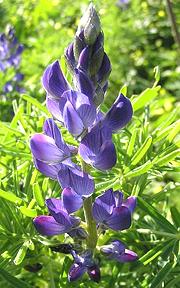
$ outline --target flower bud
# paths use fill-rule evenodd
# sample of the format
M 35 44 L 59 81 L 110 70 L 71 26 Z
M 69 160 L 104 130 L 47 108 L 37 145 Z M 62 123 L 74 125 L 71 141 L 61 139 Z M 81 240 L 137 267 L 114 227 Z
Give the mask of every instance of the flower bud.
M 96 283 L 100 282 L 101 274 L 100 275 L 100 270 L 98 266 L 98 265 L 95 264 L 95 265 L 89 268 L 88 269 L 87 271 L 89 276 L 91 279 L 92 280 L 95 282 L 98 282 Z
M 83 28 L 84 30 L 84 37 L 86 44 L 91 45 L 93 45 L 95 42 L 101 30 L 100 21 L 96 11 L 93 4 L 91 3 L 85 13 L 81 19 L 79 27 L 80 32 Z
M 86 46 L 85 42 L 84 41 L 84 32 L 83 30 L 81 31 L 76 33 L 74 43 L 73 49 L 74 47 L 74 56 L 76 61 L 78 61 L 80 55 L 82 51 Z
M 65 254 L 70 254 L 72 250 L 73 246 L 70 244 L 58 244 L 60 245 L 52 246 L 50 248 L 53 252 L 57 252 Z

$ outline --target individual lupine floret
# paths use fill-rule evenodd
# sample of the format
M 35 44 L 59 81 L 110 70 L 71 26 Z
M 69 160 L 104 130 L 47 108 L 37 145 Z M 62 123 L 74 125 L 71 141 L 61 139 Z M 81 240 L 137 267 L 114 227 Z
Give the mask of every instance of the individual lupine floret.
M 70 214 L 78 210 L 82 205 L 82 198 L 70 188 L 65 188 L 62 192 L 62 201 L 61 199 L 51 198 L 46 200 L 46 205 L 51 215 L 49 216 L 45 215 L 41 215 L 36 217 L 33 222 L 34 222 L 35 227 L 39 233 L 43 235 L 50 236 L 62 234 L 70 232 L 77 227 L 80 223 L 80 219 L 75 217 L 71 215 Z
M 92 101 L 93 97 L 93 87 L 91 83 L 87 78 L 85 73 L 76 69 L 75 73 L 76 77 L 76 87 L 78 91 L 72 90 L 70 86 L 66 80 L 62 72 L 58 61 L 56 61 L 52 64 L 45 70 L 42 81 L 44 87 L 47 92 L 47 100 L 46 98 L 47 107 L 51 114 L 65 126 L 69 131 L 72 135 L 77 136 L 81 135 L 85 129 L 91 127 L 95 119 L 96 115 L 96 109 Z
M 89 197 L 94 191 L 95 186 L 93 178 L 88 174 L 82 171 L 76 166 L 75 168 L 66 166 L 65 165 L 61 171 L 60 170 L 57 177 L 60 184 L 62 188 L 71 187 L 72 187 L 75 192 L 79 195 L 85 197 Z
M 87 272 L 90 278 L 95 282 L 99 282 L 100 280 L 100 270 L 98 266 L 95 262 L 92 257 L 92 251 L 86 250 L 83 254 L 79 255 L 74 251 L 72 251 L 72 255 L 74 259 L 74 263 L 72 265 L 69 270 L 68 277 L 68 279 L 70 282 L 78 280 L 79 278 L 83 276 L 83 274 Z
M 106 170 L 111 168 L 115 165 L 116 161 L 116 152 L 115 147 L 112 141 L 112 133 L 110 129 L 104 125 L 102 125 L 101 121 L 94 126 L 90 132 L 86 134 L 84 138 L 82 140 L 79 147 L 79 153 L 83 160 L 87 163 L 98 169 L 102 170 Z
M 131 225 L 131 216 L 136 206 L 136 197 L 131 196 L 127 198 L 127 199 L 123 201 L 123 193 L 119 191 L 115 191 L 114 193 L 112 189 L 109 189 L 95 199 L 92 209 L 93 216 L 97 224 L 104 229 L 111 228 L 109 229 L 116 230 L 120 230 L 128 229 Z
M 73 166 L 73 165 L 70 159 L 71 155 L 72 155 L 78 151 L 75 147 L 66 145 L 58 128 L 53 119 L 47 119 L 44 124 L 43 130 L 45 134 L 36 134 L 31 137 L 30 141 L 30 145 L 32 153 L 34 157 L 34 162 L 38 170 L 47 176 L 56 179 L 58 171 L 63 168 L 63 164 Z
M 90 131 L 90 132 L 85 135 L 80 144 L 79 149 L 79 153 L 80 155 L 86 163 L 90 164 L 96 168 L 102 170 L 106 170 L 111 168 L 115 165 L 116 161 L 116 153 L 114 145 L 112 142 L 112 133 L 117 133 L 119 129 L 123 128 L 127 123 L 131 120 L 133 112 L 131 103 L 129 99 L 122 94 L 121 93 L 110 109 L 104 116 L 100 115 L 100 119 Z
M 110 259 L 113 259 L 118 261 L 119 262 L 123 263 L 128 262 L 132 262 L 137 260 L 138 258 L 137 254 L 131 250 L 126 249 L 124 244 L 121 241 L 117 240 L 113 240 L 110 244 L 102 246 L 100 250 L 102 253 L 102 254 L 107 256 L 109 260 Z

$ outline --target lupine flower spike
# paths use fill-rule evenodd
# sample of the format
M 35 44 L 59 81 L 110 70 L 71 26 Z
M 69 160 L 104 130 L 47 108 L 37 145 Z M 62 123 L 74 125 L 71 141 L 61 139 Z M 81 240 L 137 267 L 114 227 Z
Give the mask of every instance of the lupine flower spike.
M 72 75 L 73 85 L 69 84 L 65 77 L 57 60 L 47 67 L 42 78 L 42 84 L 47 94 L 46 99 L 47 107 L 53 118 L 44 121 L 43 133 L 36 134 L 31 137 L 30 144 L 35 166 L 40 172 L 58 182 L 63 190 L 59 199 L 55 198 L 46 199 L 46 204 L 48 211 L 45 215 L 39 215 L 34 220 L 34 224 L 37 231 L 44 236 L 51 236 L 68 233 L 67 243 L 61 243 L 56 247 L 51 247 L 52 250 L 71 254 L 74 261 L 69 270 L 68 277 L 70 282 L 80 279 L 85 273 L 92 281 L 99 282 L 101 275 L 96 251 L 100 251 L 105 257 L 122 262 L 130 262 L 137 259 L 136 253 L 125 248 L 124 244 L 119 240 L 114 240 L 109 244 L 99 247 L 98 238 L 102 231 L 106 233 L 109 228 L 113 231 L 120 231 L 130 228 L 132 220 L 132 215 L 136 206 L 136 198 L 131 196 L 123 200 L 123 193 L 119 191 L 108 190 L 96 197 L 92 197 L 95 190 L 94 180 L 90 174 L 91 167 L 100 170 L 109 170 L 116 164 L 116 149 L 112 139 L 112 135 L 125 127 L 131 119 L 133 112 L 130 100 L 121 93 L 106 114 L 101 111 L 100 106 L 103 101 L 108 85 L 108 78 L 111 71 L 111 65 L 108 57 L 104 50 L 104 37 L 101 29 L 100 20 L 94 7 L 91 3 L 79 24 L 74 40 L 64 52 L 69 70 Z M 61 133 L 61 126 L 64 126 L 77 142 L 75 147 L 65 142 Z M 77 217 L 78 212 L 83 206 L 84 214 L 83 220 Z M 81 166 L 77 165 L 81 156 Z M 95 199 L 93 204 L 92 198 Z
M 19 43 L 15 35 L 15 30 L 11 27 L 7 27 L 7 29 L 6 33 L 4 33 L 0 34 L 0 69 L 4 74 L 7 73 L 8 68 L 13 67 L 15 74 L 13 78 L 7 81 L 3 88 L 3 93 L 6 94 L 15 90 L 20 93 L 24 92 L 24 89 L 19 85 L 22 80 L 24 79 L 24 75 L 23 74 L 19 72 L 19 68 L 21 60 L 21 55 L 24 49 L 23 45 Z

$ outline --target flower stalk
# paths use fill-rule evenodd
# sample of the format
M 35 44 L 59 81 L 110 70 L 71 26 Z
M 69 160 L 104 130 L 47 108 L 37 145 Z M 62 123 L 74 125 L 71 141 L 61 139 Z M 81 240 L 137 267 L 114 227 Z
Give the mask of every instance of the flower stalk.
M 87 247 L 92 250 L 94 250 L 96 248 L 97 240 L 97 233 L 96 224 L 94 220 L 93 221 L 92 208 L 92 196 L 87 198 L 84 201 L 83 207 L 84 209 L 85 220 L 87 224 L 87 230 L 88 234 L 87 243 Z
M 96 248 L 97 242 L 97 232 L 96 223 L 94 220 L 92 212 L 92 196 L 91 196 L 87 198 L 86 198 L 83 203 L 84 214 L 87 227 L 88 236 L 87 241 L 87 248 L 93 250 Z M 91 166 L 87 165 L 82 159 L 81 166 L 82 164 L 82 170 L 87 173 L 89 173 L 90 167 Z

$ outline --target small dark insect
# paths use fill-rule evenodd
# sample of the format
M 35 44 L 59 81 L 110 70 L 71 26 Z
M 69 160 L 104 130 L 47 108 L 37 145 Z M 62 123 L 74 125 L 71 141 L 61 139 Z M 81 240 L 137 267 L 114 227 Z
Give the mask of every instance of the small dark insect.
M 53 252 L 57 252 L 66 254 L 70 254 L 72 250 L 73 246 L 70 244 L 60 244 L 56 246 L 51 246 L 50 248 Z
M 24 269 L 30 272 L 35 273 L 41 270 L 43 266 L 39 263 L 34 263 L 36 264 L 29 264 L 24 266 Z

